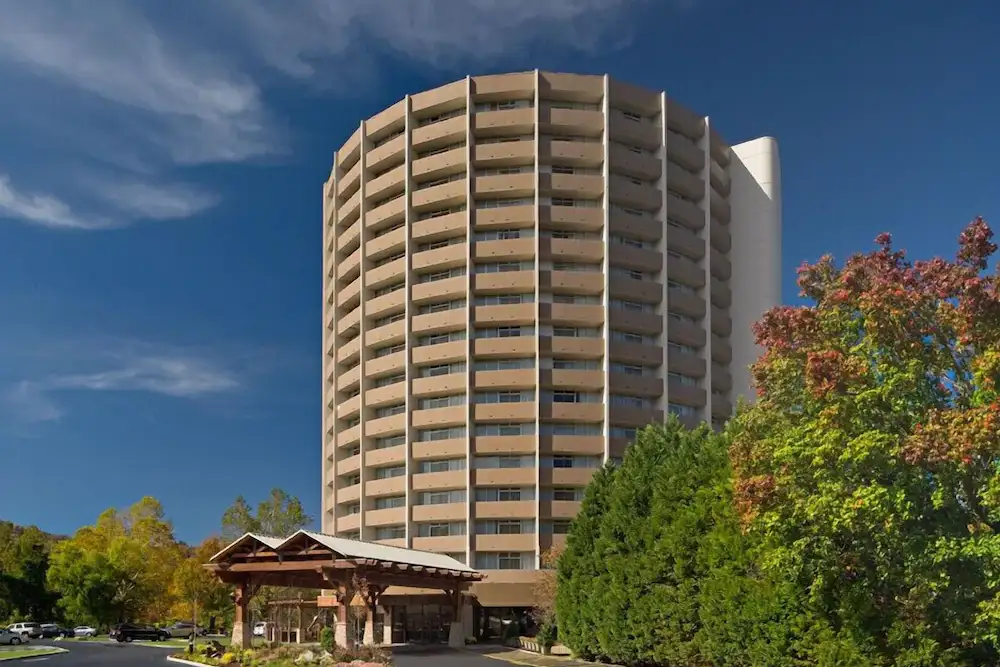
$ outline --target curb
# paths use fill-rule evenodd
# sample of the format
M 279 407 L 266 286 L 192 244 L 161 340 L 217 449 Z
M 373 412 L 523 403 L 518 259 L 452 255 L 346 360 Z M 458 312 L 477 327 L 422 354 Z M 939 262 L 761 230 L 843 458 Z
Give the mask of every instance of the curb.
M 170 656 L 167 656 L 166 660 L 174 663 L 186 665 L 194 667 L 207 667 L 202 663 L 200 663 Z
M 517 659 L 513 659 L 506 657 L 501 653 L 482 653 L 474 651 L 467 651 L 487 658 L 512 664 L 518 665 L 522 667 L 539 667 L 536 663 L 529 662 Z
M 2 655 L 4 651 L 0 651 L 0 663 L 5 662 L 14 662 L 14 661 L 61 654 L 62 653 L 68 653 L 69 650 L 55 647 L 41 647 L 35 648 L 31 647 L 14 649 L 18 651 L 30 651 L 37 655 L 25 655 L 9 658 L 3 658 Z

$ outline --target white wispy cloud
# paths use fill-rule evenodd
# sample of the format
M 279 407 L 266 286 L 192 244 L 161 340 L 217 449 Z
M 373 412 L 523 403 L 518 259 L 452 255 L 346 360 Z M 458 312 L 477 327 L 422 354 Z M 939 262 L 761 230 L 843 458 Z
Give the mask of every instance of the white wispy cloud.
M 96 185 L 95 190 L 100 197 L 127 215 L 139 218 L 153 220 L 168 220 L 189 218 L 217 205 L 221 199 L 218 195 L 190 185 L 180 184 L 171 184 L 161 185 L 138 182 L 108 182 Z
M 8 387 L 2 397 L 9 417 L 23 423 L 35 423 L 57 421 L 63 418 L 65 411 L 60 405 L 58 396 L 72 392 L 141 392 L 177 398 L 192 399 L 239 390 L 242 386 L 240 378 L 233 372 L 204 358 L 173 352 L 164 352 L 157 356 L 138 356 L 132 353 L 128 354 L 101 352 L 88 361 L 88 365 L 102 369 L 83 373 L 65 372 L 51 372 L 34 379 L 23 379 Z
M 0 22 L 0 89 L 17 89 L 23 93 L 0 109 L 0 119 L 10 131 L 30 124 L 41 144 L 50 133 L 40 128 L 55 127 L 44 150 L 51 154 L 52 172 L 29 180 L 0 156 L 0 170 L 12 173 L 23 191 L 14 190 L 9 179 L 0 180 L 0 215 L 55 229 L 98 229 L 123 226 L 134 219 L 175 220 L 195 215 L 218 203 L 215 194 L 179 184 L 173 173 L 191 165 L 245 162 L 286 153 L 290 144 L 289 132 L 266 100 L 267 87 L 284 79 L 318 85 L 331 96 L 356 95 L 360 84 L 378 80 L 377 54 L 388 52 L 429 68 L 474 69 L 511 57 L 539 44 L 571 51 L 602 53 L 629 42 L 636 9 L 655 0 L 280 0 L 217 0 L 207 3 L 159 3 L 141 0 L 33 0 L 5 3 Z M 90 162 L 117 166 L 119 186 L 74 194 L 57 185 L 58 167 L 70 161 L 57 151 L 74 148 L 89 153 Z M 23 110 L 9 109 L 19 99 L 41 99 L 44 122 Z M 32 97 L 29 88 L 52 91 Z M 74 140 L 72 132 L 89 135 Z
M 29 192 L 15 188 L 9 175 L 0 174 L 0 218 L 6 217 L 30 224 L 52 229 L 73 230 L 99 230 L 123 227 L 137 220 L 172 220 L 189 218 L 217 205 L 221 198 L 217 195 L 193 186 L 182 184 L 169 184 L 163 185 L 132 180 L 125 182 L 101 182 L 88 180 L 91 192 L 108 205 L 107 210 L 100 214 L 81 214 L 64 201 L 50 195 Z
M 90 219 L 80 216 L 66 203 L 50 195 L 25 192 L 15 189 L 8 175 L 0 174 L 0 217 L 7 217 L 20 220 L 32 224 L 55 229 L 93 230 L 111 227 L 114 223 L 105 219 Z
M 251 78 L 213 54 L 211 43 L 192 48 L 180 37 L 158 29 L 129 2 L 106 0 L 98 4 L 77 0 L 42 0 L 5 6 L 0 28 L 0 56 L 41 76 L 85 91 L 132 111 L 148 115 L 150 140 L 161 145 L 174 158 L 183 162 L 237 161 L 268 150 L 261 91 Z
M 248 42 L 269 65 L 295 78 L 308 78 L 328 72 L 341 79 L 349 69 L 357 67 L 373 46 L 402 55 L 408 59 L 434 67 L 449 66 L 459 62 L 477 66 L 517 52 L 520 48 L 540 42 L 578 52 L 607 51 L 613 46 L 621 46 L 631 34 L 633 8 L 647 4 L 647 0 L 371 0 L 299 0 L 293 3 L 281 0 L 225 0 L 220 3 L 235 24 L 247 32 Z M 349 54 L 349 60 L 333 62 L 332 57 Z

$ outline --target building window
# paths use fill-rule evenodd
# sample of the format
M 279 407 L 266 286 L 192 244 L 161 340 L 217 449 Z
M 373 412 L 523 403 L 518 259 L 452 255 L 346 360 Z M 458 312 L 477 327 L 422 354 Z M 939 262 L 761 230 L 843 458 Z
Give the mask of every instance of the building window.
M 553 520 L 551 523 L 551 533 L 559 535 L 564 535 L 569 533 L 571 524 L 571 520 L 565 519 Z
M 474 460 L 474 467 L 477 469 L 502 469 L 525 468 L 535 468 L 535 457 L 532 455 L 514 455 L 512 456 L 477 456 Z
M 584 489 L 575 487 L 566 487 L 564 488 L 555 488 L 552 492 L 552 499 L 555 501 L 583 501 Z
M 376 498 L 374 502 L 374 509 L 379 510 L 404 507 L 406 502 L 405 494 L 400 496 L 389 496 Z
M 668 413 L 680 417 L 693 417 L 698 414 L 698 410 L 691 406 L 670 403 L 668 406 Z
M 420 367 L 419 374 L 421 378 L 435 377 L 465 372 L 466 366 L 464 362 L 455 362 L 457 363 Z
M 534 570 L 534 553 L 504 552 L 477 552 L 475 555 L 475 567 L 478 569 L 493 570 Z
M 390 526 L 380 527 L 375 530 L 375 540 L 379 540 L 402 539 L 406 537 L 405 526 L 401 525 L 396 526 Z
M 433 523 L 421 523 L 417 524 L 417 533 L 419 537 L 439 537 L 458 536 L 466 534 L 466 524 L 463 522 L 437 522 Z
M 464 405 L 467 402 L 465 393 L 433 398 L 420 399 L 418 403 L 418 409 L 434 409 Z
M 556 455 L 544 462 L 554 468 L 595 468 L 600 467 L 601 463 L 600 457 L 595 456 L 573 455 Z
M 528 390 L 519 391 L 515 390 L 503 390 L 505 391 L 485 392 L 475 393 L 474 403 L 479 404 L 518 403 L 531 402 L 535 400 L 535 395 L 534 391 Z
M 377 438 L 374 442 L 373 449 L 383 449 L 397 446 L 405 444 L 405 435 L 395 435 L 393 436 Z
M 534 487 L 522 488 L 481 487 L 475 490 L 475 500 L 478 502 L 509 502 L 525 500 L 534 500 Z
M 638 430 L 634 427 L 620 427 L 616 426 L 611 428 L 610 432 L 610 436 L 614 438 L 619 438 L 631 440 L 635 439 Z
M 405 466 L 394 466 L 390 467 L 375 468 L 375 478 L 381 480 L 404 476 L 406 472 Z
M 442 344 L 450 342 L 463 341 L 467 339 L 467 331 L 463 330 L 425 336 L 417 339 L 416 347 Z
M 527 422 L 525 423 L 503 423 L 477 424 L 475 428 L 475 435 L 482 437 L 517 436 L 530 435 L 535 435 L 535 426 L 534 422 Z
M 375 418 L 385 418 L 404 413 L 406 409 L 404 402 L 400 404 L 378 408 L 375 412 Z
M 453 427 L 449 428 L 433 429 L 422 430 L 417 432 L 417 440 L 420 442 L 428 442 L 452 439 L 460 439 L 466 437 L 466 431 L 465 427 Z
M 542 423 L 541 430 L 543 435 L 566 436 L 598 436 L 602 435 L 602 426 L 598 424 L 566 423 Z
M 449 504 L 465 502 L 467 493 L 463 490 L 451 490 L 447 491 L 442 491 L 422 492 L 418 497 L 419 505 L 434 505 Z
M 420 461 L 418 468 L 418 472 L 422 474 L 455 471 L 466 469 L 466 458 L 454 458 L 432 461 Z
M 477 535 L 502 535 L 525 534 L 531 534 L 535 532 L 534 520 L 530 519 L 500 519 L 498 520 L 487 520 L 477 521 L 475 525 Z

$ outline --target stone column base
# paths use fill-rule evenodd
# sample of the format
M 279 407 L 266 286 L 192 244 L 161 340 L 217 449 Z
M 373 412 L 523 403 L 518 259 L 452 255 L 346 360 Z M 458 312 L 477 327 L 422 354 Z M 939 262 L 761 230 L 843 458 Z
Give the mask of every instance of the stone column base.
M 393 632 L 393 628 L 392 613 L 390 608 L 386 608 L 383 618 L 383 633 L 382 644 L 388 646 L 392 644 L 393 638 L 392 634 Z
M 231 646 L 247 649 L 252 648 L 252 630 L 249 623 L 237 621 L 234 623 L 231 638 Z
M 450 622 L 448 644 L 450 648 L 464 648 L 465 644 L 464 624 L 460 622 Z
M 348 624 L 345 622 L 337 622 L 335 625 L 335 641 L 336 645 L 347 648 L 351 648 L 353 644 L 350 640 L 348 630 Z
M 362 643 L 365 645 L 374 645 L 374 623 L 370 614 L 369 617 L 366 621 L 364 630 Z

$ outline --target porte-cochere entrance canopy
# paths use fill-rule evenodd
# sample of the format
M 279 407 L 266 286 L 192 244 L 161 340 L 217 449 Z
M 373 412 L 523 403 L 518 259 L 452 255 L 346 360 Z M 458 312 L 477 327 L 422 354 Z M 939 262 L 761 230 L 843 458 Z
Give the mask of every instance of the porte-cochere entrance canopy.
M 337 628 L 338 644 L 342 634 L 346 643 L 347 609 L 356 596 L 361 596 L 372 613 L 386 587 L 393 586 L 443 590 L 455 607 L 459 606 L 462 592 L 485 576 L 451 557 L 433 553 L 364 542 L 301 530 L 286 538 L 266 536 L 247 533 L 213 556 L 205 566 L 222 581 L 235 586 L 236 617 L 233 632 L 234 645 L 250 647 L 247 605 L 260 586 L 269 586 L 326 589 L 333 591 L 339 607 Z

